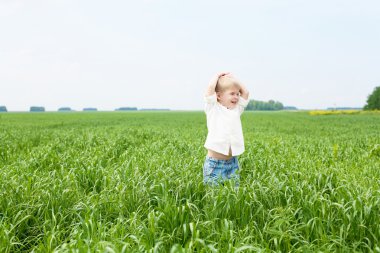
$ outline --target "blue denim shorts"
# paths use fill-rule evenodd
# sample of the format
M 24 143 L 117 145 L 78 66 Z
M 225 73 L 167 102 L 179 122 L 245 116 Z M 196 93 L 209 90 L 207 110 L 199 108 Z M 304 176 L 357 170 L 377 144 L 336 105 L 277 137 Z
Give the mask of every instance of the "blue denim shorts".
M 207 184 L 217 185 L 218 183 L 222 183 L 227 180 L 231 179 L 235 180 L 237 185 L 239 184 L 239 167 L 238 160 L 236 156 L 228 160 L 221 160 L 214 158 L 206 156 L 205 163 L 204 161 L 203 169 L 204 183 Z

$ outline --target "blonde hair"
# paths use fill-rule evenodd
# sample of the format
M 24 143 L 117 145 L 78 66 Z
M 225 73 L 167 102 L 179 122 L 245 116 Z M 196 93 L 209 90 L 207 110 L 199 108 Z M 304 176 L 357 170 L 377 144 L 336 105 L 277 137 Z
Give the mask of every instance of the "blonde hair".
M 216 92 L 223 92 L 228 89 L 232 87 L 236 87 L 240 89 L 240 84 L 238 80 L 231 76 L 225 75 L 219 78 L 215 89 Z

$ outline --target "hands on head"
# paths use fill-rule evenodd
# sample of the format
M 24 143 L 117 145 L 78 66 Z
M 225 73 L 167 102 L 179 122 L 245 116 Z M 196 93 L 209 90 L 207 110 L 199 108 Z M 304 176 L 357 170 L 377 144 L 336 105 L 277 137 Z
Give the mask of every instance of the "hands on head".
M 235 83 L 237 83 L 239 87 L 239 90 L 240 96 L 244 98 L 244 99 L 248 99 L 249 95 L 249 93 L 247 89 L 244 84 L 239 81 L 235 76 L 233 76 L 231 72 L 219 72 L 214 79 L 214 84 L 215 84 L 214 88 L 214 90 L 218 82 L 219 78 L 223 77 L 224 76 L 229 77 L 233 79 Z M 213 82 L 212 80 L 210 84 L 212 84 Z M 212 86 L 214 85 L 210 85 L 209 87 Z
M 233 75 L 229 72 L 221 72 L 217 74 L 218 79 L 219 78 L 223 76 L 231 76 Z
M 249 92 L 248 91 L 242 83 L 238 81 L 237 80 L 230 72 L 219 72 L 211 79 L 208 85 L 205 95 L 208 96 L 215 94 L 215 89 L 218 82 L 219 78 L 225 76 L 230 77 L 236 80 L 238 83 L 240 87 L 240 91 L 239 89 L 240 94 L 244 99 L 248 99 Z

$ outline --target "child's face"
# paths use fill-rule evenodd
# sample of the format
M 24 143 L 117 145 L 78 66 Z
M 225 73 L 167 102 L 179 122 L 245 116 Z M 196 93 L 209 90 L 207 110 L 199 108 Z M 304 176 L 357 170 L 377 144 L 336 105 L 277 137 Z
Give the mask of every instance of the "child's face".
M 217 92 L 217 96 L 219 103 L 228 108 L 228 109 L 232 109 L 236 107 L 239 100 L 239 94 L 240 96 L 239 89 L 240 88 L 235 87 L 231 87 L 221 92 Z

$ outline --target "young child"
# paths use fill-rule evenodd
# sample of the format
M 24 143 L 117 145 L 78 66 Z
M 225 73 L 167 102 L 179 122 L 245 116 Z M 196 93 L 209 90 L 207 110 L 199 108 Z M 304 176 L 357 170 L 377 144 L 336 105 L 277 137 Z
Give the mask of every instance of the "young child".
M 204 183 L 209 184 L 216 185 L 220 182 L 230 179 L 236 180 L 236 185 L 239 185 L 239 173 L 238 175 L 239 166 L 237 156 L 244 152 L 244 141 L 240 117 L 248 103 L 249 92 L 240 82 L 227 72 L 223 72 L 218 74 L 212 78 L 208 86 L 205 96 L 205 110 L 207 121 L 208 135 L 204 146 L 208 151 L 203 167 Z

